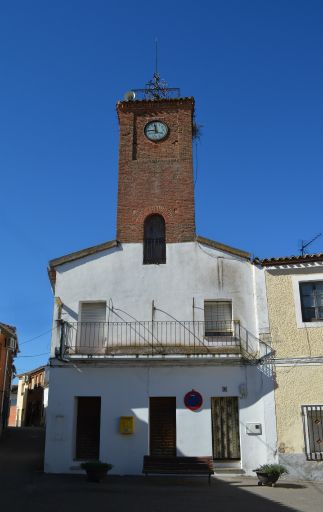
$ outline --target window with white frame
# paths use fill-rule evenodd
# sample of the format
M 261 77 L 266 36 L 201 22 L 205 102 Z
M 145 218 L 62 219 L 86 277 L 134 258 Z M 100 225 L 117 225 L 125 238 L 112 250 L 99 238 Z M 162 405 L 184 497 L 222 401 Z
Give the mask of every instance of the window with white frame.
M 211 336 L 232 335 L 232 301 L 213 301 L 209 300 L 204 302 L 204 309 L 205 331 L 205 336 Z
M 307 460 L 316 460 L 323 461 L 323 405 L 302 405 L 302 410 L 304 429 L 304 435 L 305 449 Z
M 307 281 L 305 282 L 300 282 L 299 285 L 301 302 L 302 318 L 303 322 L 308 322 L 323 321 L 323 281 Z

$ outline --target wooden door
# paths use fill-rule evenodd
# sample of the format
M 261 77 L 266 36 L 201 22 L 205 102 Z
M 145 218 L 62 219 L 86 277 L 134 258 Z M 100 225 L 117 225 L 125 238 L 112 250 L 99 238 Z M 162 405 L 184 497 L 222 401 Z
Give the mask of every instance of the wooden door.
M 150 437 L 150 456 L 176 456 L 176 397 L 150 397 L 149 417 Z
M 213 450 L 213 455 L 214 459 L 226 460 L 235 459 L 240 459 L 240 447 L 239 424 L 239 414 L 238 397 L 215 397 L 211 399 L 212 415 Z
M 99 460 L 100 431 L 100 421 L 101 397 L 77 397 L 77 414 L 76 437 L 76 459 L 83 460 Z

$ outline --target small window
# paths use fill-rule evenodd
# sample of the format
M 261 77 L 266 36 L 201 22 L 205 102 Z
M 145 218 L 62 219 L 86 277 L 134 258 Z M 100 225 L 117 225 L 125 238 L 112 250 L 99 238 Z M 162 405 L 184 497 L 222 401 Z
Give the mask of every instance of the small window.
M 302 407 L 303 421 L 304 423 L 305 449 L 307 460 L 323 460 L 323 405 L 307 405 Z
M 205 336 L 215 336 L 232 335 L 232 305 L 231 301 L 205 301 L 204 306 L 205 330 Z
M 307 281 L 299 284 L 300 290 L 301 303 L 302 313 L 302 318 L 303 322 L 308 322 L 319 321 L 323 320 L 323 281 Z
M 165 223 L 163 216 L 157 215 L 151 215 L 145 219 L 144 226 L 144 251 L 143 264 L 162 264 L 166 263 L 166 246 Z

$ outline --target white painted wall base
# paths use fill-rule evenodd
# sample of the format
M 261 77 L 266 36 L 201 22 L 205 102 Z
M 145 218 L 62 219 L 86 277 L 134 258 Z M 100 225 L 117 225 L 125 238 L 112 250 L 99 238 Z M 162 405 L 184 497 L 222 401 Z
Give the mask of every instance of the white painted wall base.
M 112 474 L 141 474 L 144 455 L 149 454 L 149 397 L 160 396 L 175 396 L 177 407 L 177 454 L 185 456 L 212 456 L 211 397 L 222 396 L 239 396 L 239 409 L 241 452 L 241 465 L 247 474 L 253 474 L 252 470 L 260 464 L 274 461 L 276 456 L 276 437 L 273 390 L 273 382 L 267 367 L 251 366 L 205 365 L 201 362 L 190 366 L 170 365 L 152 365 L 148 363 L 142 364 L 92 366 L 88 363 L 82 365 L 55 367 L 50 370 L 49 402 L 47 414 L 46 448 L 45 455 L 45 472 L 54 473 L 76 472 L 80 462 L 74 459 L 75 445 L 76 396 L 101 396 L 101 422 L 100 459 L 114 464 Z M 202 408 L 196 413 L 185 408 L 183 401 L 184 395 L 193 388 L 202 394 L 204 402 Z M 126 436 L 119 433 L 119 417 L 132 415 L 135 417 L 135 434 Z M 246 423 L 262 423 L 262 435 L 247 435 L 246 430 Z M 227 392 L 222 391 L 223 386 L 227 386 Z M 245 396 L 240 396 L 242 388 Z

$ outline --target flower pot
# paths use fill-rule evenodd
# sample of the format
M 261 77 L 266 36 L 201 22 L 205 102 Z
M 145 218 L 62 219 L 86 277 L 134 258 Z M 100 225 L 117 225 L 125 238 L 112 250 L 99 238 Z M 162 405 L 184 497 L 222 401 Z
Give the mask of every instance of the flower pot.
M 89 461 L 81 464 L 81 468 L 85 470 L 87 474 L 87 477 L 88 481 L 93 482 L 100 482 L 105 478 L 108 471 L 112 469 L 112 465 L 107 463 L 105 463 L 98 461 Z
M 258 485 L 260 486 L 264 485 L 275 486 L 276 483 L 280 475 L 277 473 L 272 473 L 270 474 L 256 471 L 258 472 L 256 472 L 259 482 L 258 480 Z
M 86 470 L 87 476 L 87 480 L 91 482 L 101 482 L 106 477 L 107 471 L 106 469 L 88 469 Z

